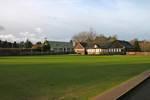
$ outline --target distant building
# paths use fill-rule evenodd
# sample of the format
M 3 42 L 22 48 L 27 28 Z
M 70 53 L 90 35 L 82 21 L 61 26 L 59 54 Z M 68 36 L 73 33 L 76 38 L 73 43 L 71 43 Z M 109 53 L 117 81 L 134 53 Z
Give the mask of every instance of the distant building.
M 134 46 L 130 43 L 128 41 L 120 40 L 115 40 L 117 41 L 113 42 L 111 47 L 114 48 L 112 47 L 117 47 L 124 48 L 125 52 L 135 51 L 134 50 Z
M 56 53 L 73 53 L 74 49 L 73 51 L 73 46 L 72 42 L 67 42 L 53 41 L 49 41 L 50 46 L 51 50 L 51 52 Z
M 77 43 L 76 44 L 74 48 L 75 53 L 83 55 L 87 54 L 88 45 L 87 47 L 88 44 L 87 43 L 79 42 Z
M 115 41 L 111 43 L 100 44 L 96 43 L 85 43 L 81 42 L 77 43 L 75 47 L 74 46 L 74 50 L 77 54 L 81 54 L 83 55 L 87 54 L 96 55 L 104 54 L 107 55 L 120 54 L 124 54 L 128 51 L 130 51 L 134 49 L 132 45 L 128 42 L 126 41 L 122 41 L 118 40 L 116 41 Z

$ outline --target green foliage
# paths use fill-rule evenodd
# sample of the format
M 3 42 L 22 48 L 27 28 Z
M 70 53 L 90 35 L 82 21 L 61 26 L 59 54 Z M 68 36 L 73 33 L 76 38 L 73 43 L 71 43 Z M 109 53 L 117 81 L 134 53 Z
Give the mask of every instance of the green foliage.
M 19 47 L 17 43 L 16 42 L 15 40 L 14 43 L 11 45 L 13 45 L 12 48 L 18 48 Z
M 32 48 L 32 42 L 27 39 L 25 43 L 24 44 L 25 48 Z
M 139 46 L 139 42 L 136 38 L 134 41 L 133 47 L 134 46 L 135 51 L 141 51 L 140 44 Z
M 40 41 L 35 44 L 40 45 L 42 44 L 42 43 Z
M 44 51 L 50 51 L 50 45 L 48 41 L 46 39 L 43 44 L 43 46 L 42 46 Z
M 150 69 L 150 57 L 142 56 L 31 56 L 27 57 L 0 57 L 0 96 L 1 100 L 47 100 L 48 97 L 51 100 L 58 100 L 62 98 L 64 100 L 85 100 L 117 85 L 137 75 L 146 70 Z

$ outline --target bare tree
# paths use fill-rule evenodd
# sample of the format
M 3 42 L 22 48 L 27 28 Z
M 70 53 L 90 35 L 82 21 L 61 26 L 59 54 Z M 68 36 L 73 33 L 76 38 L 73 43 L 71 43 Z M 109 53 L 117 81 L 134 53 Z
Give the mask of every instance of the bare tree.
M 141 51 L 146 52 L 150 52 L 150 41 L 142 40 L 144 41 L 140 41 L 139 43 L 141 50 Z
M 76 42 L 82 42 L 93 41 L 96 37 L 96 33 L 92 32 L 81 32 L 73 36 L 72 40 Z
M 117 35 L 112 35 L 114 36 L 109 36 L 108 39 L 110 42 L 113 42 L 117 40 Z
M 90 29 L 90 31 L 88 32 L 81 32 L 73 36 L 72 40 L 75 42 L 87 42 L 98 43 L 103 44 L 115 41 L 116 39 L 117 41 L 117 35 L 109 36 L 108 37 L 102 34 L 97 34 L 97 33 L 92 30 L 94 29 Z

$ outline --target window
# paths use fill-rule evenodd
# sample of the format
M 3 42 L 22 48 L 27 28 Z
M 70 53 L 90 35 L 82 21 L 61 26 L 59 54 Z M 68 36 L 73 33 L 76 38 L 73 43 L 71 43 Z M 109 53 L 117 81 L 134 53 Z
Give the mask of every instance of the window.
M 119 53 L 120 52 L 123 50 L 119 49 Z
M 99 49 L 96 49 L 96 52 L 99 53 Z
M 67 51 L 70 51 L 70 48 L 67 48 Z

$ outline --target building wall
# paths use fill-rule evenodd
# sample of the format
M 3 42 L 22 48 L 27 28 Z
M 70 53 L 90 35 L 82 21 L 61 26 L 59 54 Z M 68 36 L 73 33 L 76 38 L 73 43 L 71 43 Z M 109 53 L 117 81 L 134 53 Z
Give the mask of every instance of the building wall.
M 87 54 L 85 52 L 85 49 L 75 49 L 75 53 L 83 55 Z
M 97 54 L 122 54 L 122 48 L 112 48 L 110 49 L 87 49 L 87 54 L 95 55 L 95 54 L 99 55 Z
M 87 49 L 87 54 L 101 54 L 102 50 L 103 49 Z
M 49 41 L 50 47 L 51 45 L 51 50 L 49 50 L 55 53 L 73 53 L 74 52 L 73 48 L 73 44 L 71 42 L 67 42 L 55 41 Z
M 74 51 L 74 52 L 78 54 L 85 55 L 86 53 L 86 49 L 79 43 L 75 46 Z
M 51 51 L 57 53 L 72 53 L 73 52 L 73 48 L 66 48 L 56 47 L 58 48 L 54 47 L 56 48 L 51 48 Z

